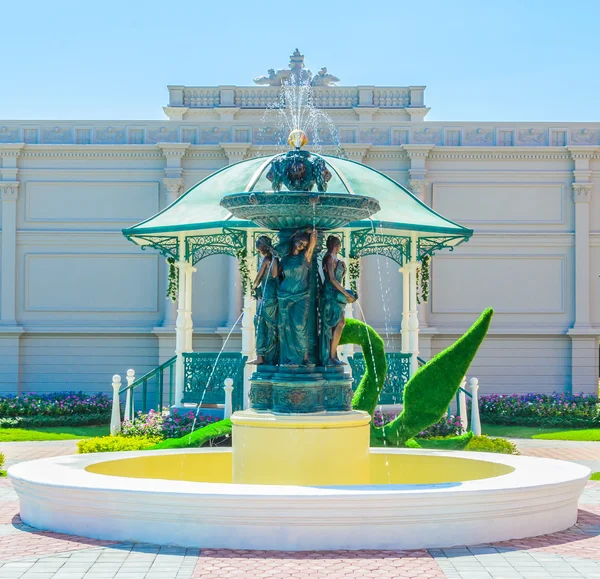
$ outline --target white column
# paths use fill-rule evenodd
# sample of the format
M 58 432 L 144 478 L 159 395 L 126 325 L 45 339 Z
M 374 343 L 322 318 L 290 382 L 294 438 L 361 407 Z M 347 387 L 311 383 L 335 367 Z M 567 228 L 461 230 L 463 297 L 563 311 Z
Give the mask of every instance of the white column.
M 411 261 L 409 265 L 409 305 L 410 311 L 408 327 L 409 345 L 409 350 L 412 355 L 411 360 L 411 376 L 418 370 L 418 363 L 419 347 L 418 343 L 419 325 L 417 303 L 417 275 L 418 263 L 416 258 L 417 254 L 417 237 L 413 234 L 411 245 Z
M 235 258 L 228 258 L 229 269 L 229 291 L 228 314 L 228 318 L 227 323 L 228 327 L 232 327 L 242 311 L 243 299 L 241 284 L 241 276 L 240 276 L 238 260 Z
M 186 321 L 185 317 L 186 293 L 186 270 L 184 238 L 181 236 L 179 242 L 179 260 L 177 263 L 179 274 L 179 288 L 177 316 L 176 323 L 176 345 L 175 384 L 175 392 L 174 405 L 179 406 L 183 397 L 184 387 L 184 367 L 183 354 L 186 348 Z
M 193 295 L 192 288 L 193 273 L 197 270 L 189 263 L 185 263 L 185 286 L 186 284 L 185 293 L 185 352 L 193 352 L 193 329 L 192 306 L 192 299 Z
M 2 272 L 0 294 L 0 324 L 10 326 L 16 326 L 16 235 L 17 217 L 16 213 L 19 188 L 19 182 L 0 182 L 0 197 L 2 204 L 2 239 L 1 266 Z
M 256 304 L 251 295 L 251 290 L 249 286 L 243 298 L 243 312 L 241 334 L 241 353 L 250 360 L 256 358 L 255 345 L 255 338 L 254 317 L 256 309 Z M 250 384 L 250 378 L 256 367 L 246 364 L 244 368 L 243 401 L 244 408 L 248 407 Z M 252 275 L 256 270 L 257 260 L 256 255 L 252 247 L 252 230 L 247 230 L 247 250 L 248 268 Z
M 347 276 L 349 276 L 349 265 L 350 261 L 349 254 L 350 254 L 351 238 L 350 231 L 347 229 L 344 230 L 344 238 L 345 260 L 347 267 Z M 346 361 L 354 354 L 354 348 L 352 344 L 344 344 L 341 349 L 341 355 L 343 360 Z M 354 309 L 353 304 L 347 303 L 344 310 L 345 319 L 350 319 L 354 318 Z M 345 281 L 348 288 L 350 284 L 349 277 Z
M 184 188 L 184 183 L 183 178 L 178 177 L 176 178 L 164 178 L 163 181 L 165 187 L 166 199 L 166 206 L 170 205 L 178 199 Z M 177 312 L 177 303 L 167 298 L 165 305 L 165 310 L 163 326 L 174 329 Z M 168 287 L 168 282 L 169 264 L 166 262 L 166 278 L 167 282 L 165 289 Z
M 401 349 L 402 353 L 407 353 L 410 351 L 409 336 L 410 303 L 409 299 L 410 295 L 409 265 L 406 264 L 398 270 L 402 275 L 402 285 L 403 289 L 402 294 L 402 307 L 401 336 Z

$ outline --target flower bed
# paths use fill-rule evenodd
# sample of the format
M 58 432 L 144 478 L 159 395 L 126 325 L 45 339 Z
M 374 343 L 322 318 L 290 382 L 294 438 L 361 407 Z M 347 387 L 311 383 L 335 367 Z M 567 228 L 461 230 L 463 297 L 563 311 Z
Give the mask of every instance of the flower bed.
M 553 394 L 497 395 L 489 395 L 480 397 L 479 402 L 481 421 L 485 423 L 492 424 L 556 427 L 600 427 L 600 412 L 599 399 L 597 395 L 554 393 Z
M 146 415 L 139 411 L 133 421 L 123 421 L 121 429 L 121 435 L 127 437 L 153 437 L 162 439 L 169 438 L 179 438 L 190 433 L 194 427 L 194 420 L 196 420 L 195 429 L 217 422 L 219 418 L 204 415 L 199 412 L 196 419 L 195 411 L 191 411 L 184 413 L 179 413 L 175 411 L 169 412 L 169 409 L 165 407 L 161 412 L 150 410 Z
M 31 393 L 18 396 L 9 395 L 0 397 L 0 428 L 48 426 L 77 426 L 95 424 L 105 424 L 110 421 L 111 401 L 106 394 L 91 394 L 80 392 L 56 392 L 58 393 L 40 394 Z
M 462 424 L 459 416 L 444 416 L 440 421 L 432 425 L 417 435 L 417 438 L 428 438 L 460 435 Z M 390 422 L 396 418 L 398 414 L 390 413 L 383 413 L 376 410 L 373 417 L 373 425 L 376 427 L 380 427 Z

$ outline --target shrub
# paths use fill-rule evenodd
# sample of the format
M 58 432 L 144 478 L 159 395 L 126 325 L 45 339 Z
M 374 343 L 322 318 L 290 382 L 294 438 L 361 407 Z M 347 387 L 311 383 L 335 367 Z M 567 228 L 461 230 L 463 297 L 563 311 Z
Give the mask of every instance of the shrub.
M 416 437 L 420 439 L 427 438 L 457 436 L 461 434 L 462 424 L 460 417 L 451 415 L 451 416 L 444 415 L 440 420 L 419 433 Z M 372 423 L 374 427 L 379 428 L 391 422 L 397 418 L 397 414 L 391 413 L 383 413 L 375 411 Z
M 161 441 L 150 449 L 152 450 L 174 448 L 201 447 L 213 440 L 221 438 L 230 435 L 232 431 L 232 424 L 230 419 L 225 419 L 208 425 L 198 429 L 192 433 L 179 438 L 171 438 Z
M 82 440 L 77 443 L 78 449 L 78 453 L 82 454 L 85 453 L 110 452 L 144 450 L 156 444 L 160 439 L 156 437 L 134 436 L 108 436 L 104 437 L 96 437 Z
M 5 476 L 6 476 L 6 471 L 2 469 L 5 459 L 5 455 L 2 453 L 0 453 L 0 477 Z
M 82 392 L 58 392 L 47 394 L 38 394 L 32 393 L 19 396 L 8 395 L 0 397 L 0 417 L 29 417 L 52 416 L 57 417 L 74 415 L 105 414 L 110 416 L 112 402 L 106 394 L 89 394 Z
M 597 395 L 554 393 L 553 394 L 497 395 L 488 395 L 480 397 L 479 403 L 480 409 L 480 415 L 483 422 L 490 424 L 519 425 L 553 427 L 600 427 L 600 401 Z
M 442 450 L 464 450 L 473 438 L 474 437 L 472 432 L 468 432 L 457 436 L 443 436 L 428 438 L 421 438 L 411 439 L 418 445 L 413 447 Z
M 139 411 L 133 421 L 124 421 L 121 430 L 121 435 L 126 437 L 131 436 L 149 436 L 159 438 L 179 438 L 189 434 L 195 426 L 195 429 L 201 428 L 209 424 L 217 422 L 220 419 L 198 413 L 197 419 L 195 411 L 191 411 L 183 414 L 181 414 L 176 411 L 169 412 L 169 409 L 165 407 L 161 412 L 150 410 L 146 415 Z
M 501 438 L 491 438 L 486 435 L 481 436 L 474 436 L 466 447 L 465 449 L 469 451 L 486 452 L 509 454 L 520 454 L 515 444 L 508 440 Z
M 61 426 L 70 426 L 74 427 L 79 426 L 104 425 L 110 423 L 110 413 L 106 414 L 85 414 L 81 415 L 77 414 L 60 416 L 34 416 L 14 417 L 0 418 L 0 428 L 31 428 Z

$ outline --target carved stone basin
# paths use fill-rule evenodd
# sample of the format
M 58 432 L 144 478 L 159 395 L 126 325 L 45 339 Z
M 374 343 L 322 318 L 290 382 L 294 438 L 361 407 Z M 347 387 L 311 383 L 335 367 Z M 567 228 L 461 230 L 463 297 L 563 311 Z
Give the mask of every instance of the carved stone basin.
M 227 209 L 236 217 L 250 220 L 262 227 L 274 230 L 312 226 L 323 231 L 343 227 L 352 222 L 367 219 L 381 209 L 379 203 L 375 198 L 355 194 L 291 192 L 285 192 L 250 192 L 227 195 L 221 201 L 221 206 Z

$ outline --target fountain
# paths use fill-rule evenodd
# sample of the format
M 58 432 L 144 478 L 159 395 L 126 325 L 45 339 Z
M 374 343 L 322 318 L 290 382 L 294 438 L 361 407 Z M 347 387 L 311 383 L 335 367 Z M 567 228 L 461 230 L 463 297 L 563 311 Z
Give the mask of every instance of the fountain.
M 591 471 L 576 464 L 545 459 L 467 452 L 426 451 L 406 448 L 370 448 L 370 412 L 352 409 L 352 379 L 347 367 L 335 358 L 344 303 L 357 297 L 343 286 L 343 267 L 335 256 L 343 241 L 330 233 L 353 227 L 355 248 L 376 247 L 403 263 L 408 256 L 413 264 L 416 253 L 456 245 L 469 237 L 470 231 L 441 217 L 392 180 L 359 163 L 306 151 L 306 135 L 298 128 L 290 133 L 290 152 L 246 160 L 219 171 L 194 187 L 167 209 L 123 233 L 134 242 L 181 260 L 183 272 L 199 253 L 206 254 L 220 244 L 232 255 L 238 239 L 248 240 L 245 230 L 262 231 L 259 240 L 269 260 L 263 287 L 272 282 L 276 297 L 257 317 L 270 327 L 250 380 L 249 408 L 232 414 L 233 448 L 207 448 L 79 455 L 44 459 L 12 466 L 8 473 L 20 498 L 22 520 L 35 528 L 102 539 L 147 542 L 207 548 L 307 550 L 324 549 L 412 549 L 474 544 L 533 536 L 562 530 L 576 523 L 578 499 Z M 323 261 L 324 279 L 319 272 L 320 253 L 326 233 L 328 254 Z M 378 223 L 387 234 L 377 234 L 368 220 L 384 212 Z

